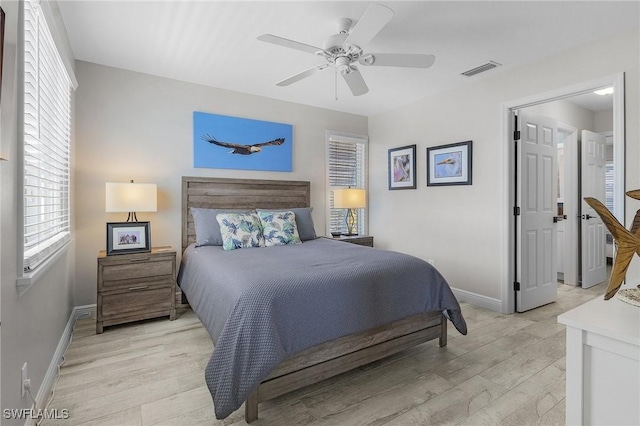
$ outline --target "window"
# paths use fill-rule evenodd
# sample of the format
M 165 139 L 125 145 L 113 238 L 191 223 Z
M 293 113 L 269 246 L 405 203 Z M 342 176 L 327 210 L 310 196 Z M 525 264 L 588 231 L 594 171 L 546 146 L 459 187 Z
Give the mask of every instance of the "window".
M 605 167 L 605 206 L 612 212 L 614 209 L 614 166 L 613 161 L 607 160 Z
M 24 83 L 23 124 L 23 209 L 24 219 L 23 238 L 24 272 L 30 272 L 70 240 L 70 155 L 72 82 L 56 46 L 38 1 L 26 0 L 24 4 Z
M 367 137 L 342 134 L 333 132 L 327 132 L 327 187 L 328 201 L 327 224 L 328 232 L 346 232 L 345 209 L 333 209 L 333 190 L 340 188 L 367 188 Z M 367 234 L 367 209 L 357 209 L 357 229 L 359 234 Z

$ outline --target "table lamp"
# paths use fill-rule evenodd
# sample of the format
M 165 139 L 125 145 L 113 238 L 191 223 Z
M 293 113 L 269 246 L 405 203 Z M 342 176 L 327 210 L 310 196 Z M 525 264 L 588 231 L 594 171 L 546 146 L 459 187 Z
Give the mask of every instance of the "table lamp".
M 106 182 L 106 212 L 128 212 L 127 222 L 138 222 L 136 212 L 157 212 L 157 184 L 134 183 L 132 179 L 130 183 L 118 183 Z
M 347 226 L 347 233 L 342 235 L 352 236 L 359 234 L 353 231 L 356 223 L 356 214 L 355 209 L 366 207 L 366 192 L 364 189 L 352 188 L 347 188 L 345 189 L 337 189 L 333 191 L 333 204 L 334 208 L 343 208 L 348 210 L 345 216 L 345 222 Z

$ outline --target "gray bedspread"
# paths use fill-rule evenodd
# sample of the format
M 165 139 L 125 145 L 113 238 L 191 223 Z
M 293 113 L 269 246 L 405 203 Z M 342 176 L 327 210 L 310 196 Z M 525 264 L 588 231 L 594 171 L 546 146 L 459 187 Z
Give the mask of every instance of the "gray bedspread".
M 177 281 L 193 309 L 213 338 L 215 349 L 205 370 L 205 379 L 214 401 L 216 418 L 223 419 L 240 407 L 249 395 L 284 358 L 318 344 L 427 311 L 443 311 L 461 333 L 466 335 L 466 326 L 457 301 L 447 283 L 437 270 L 424 261 L 408 255 L 319 238 L 297 245 L 241 249 L 224 252 L 220 246 L 188 247 L 184 252 Z

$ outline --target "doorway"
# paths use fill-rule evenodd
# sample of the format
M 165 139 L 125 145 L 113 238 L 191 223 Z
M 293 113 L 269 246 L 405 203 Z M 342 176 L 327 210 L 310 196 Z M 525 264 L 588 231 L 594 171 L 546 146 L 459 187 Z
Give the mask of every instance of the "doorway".
M 505 237 L 503 241 L 503 252 L 505 260 L 502 275 L 502 312 L 511 313 L 515 312 L 516 294 L 516 288 L 520 272 L 518 265 L 520 260 L 517 248 L 519 243 L 517 239 L 519 222 L 516 215 L 517 183 L 516 179 L 518 171 L 514 161 L 516 149 L 513 139 L 515 128 L 512 118 L 514 111 L 532 107 L 537 107 L 554 101 L 565 100 L 571 97 L 587 93 L 606 87 L 613 87 L 612 140 L 613 157 L 611 163 L 613 167 L 612 180 L 614 187 L 611 205 L 613 214 L 624 224 L 624 75 L 621 73 L 599 79 L 509 102 L 503 105 L 503 140 L 507 147 L 504 168 L 504 172 L 507 177 L 504 192 L 504 211 Z

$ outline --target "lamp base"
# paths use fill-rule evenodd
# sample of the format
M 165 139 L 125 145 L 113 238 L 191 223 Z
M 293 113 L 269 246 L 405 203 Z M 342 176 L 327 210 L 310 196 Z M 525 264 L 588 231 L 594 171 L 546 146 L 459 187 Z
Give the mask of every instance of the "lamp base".
M 357 235 L 357 232 L 352 232 L 356 229 L 355 223 L 356 225 L 356 216 L 355 209 L 347 209 L 347 212 L 345 216 L 345 221 L 346 225 L 347 233 L 343 233 L 342 235 L 349 236 L 353 236 Z
M 358 236 L 358 233 L 343 233 L 340 235 L 345 236 Z

